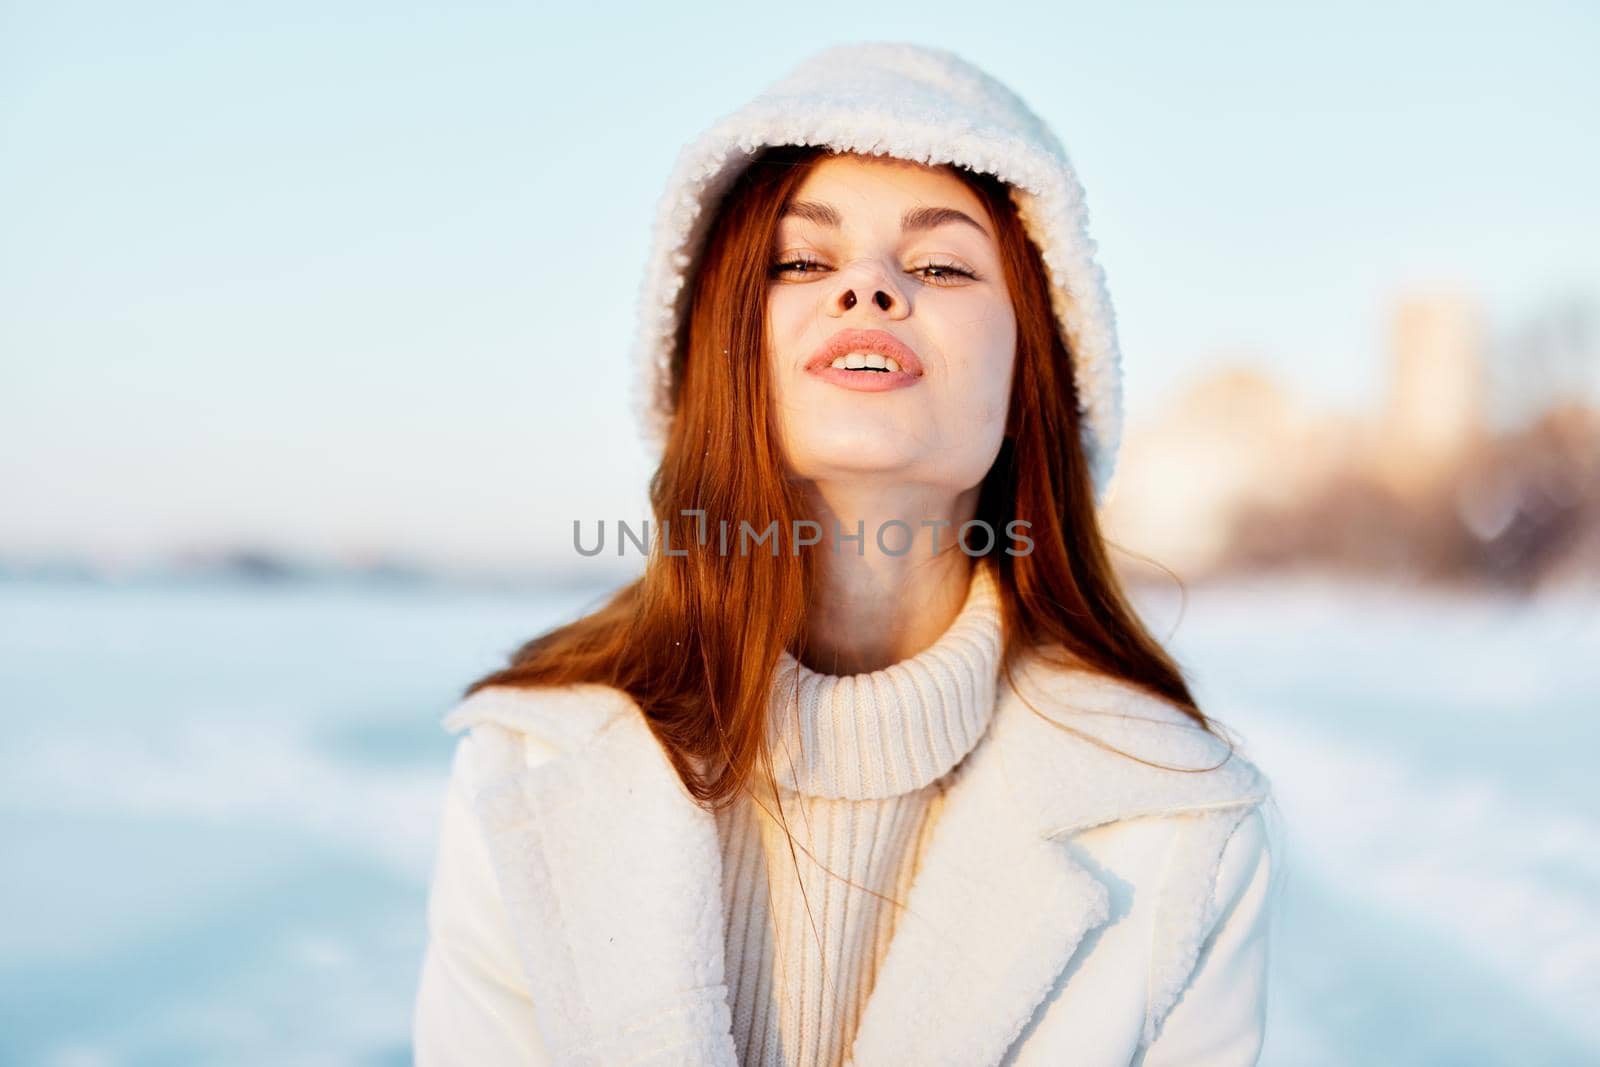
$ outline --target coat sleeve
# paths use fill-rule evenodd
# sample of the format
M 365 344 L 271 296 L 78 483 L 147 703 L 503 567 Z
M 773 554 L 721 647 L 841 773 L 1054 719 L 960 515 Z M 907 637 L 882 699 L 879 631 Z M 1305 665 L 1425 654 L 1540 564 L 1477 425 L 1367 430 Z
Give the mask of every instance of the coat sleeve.
M 437 857 L 427 906 L 428 938 L 413 1014 L 413 1050 L 416 1067 L 510 1067 L 540 1067 L 552 1062 L 537 1027 L 509 916 L 500 895 L 491 857 L 470 802 L 477 784 L 480 739 L 470 731 L 457 743 L 439 831 Z
M 1132 1067 L 1249 1067 L 1257 1063 L 1264 1039 L 1271 893 L 1272 856 L 1264 816 L 1258 807 L 1242 820 L 1224 847 L 1216 881 L 1217 920 L 1201 947 L 1195 967 L 1181 995 L 1169 1013 L 1158 1035 Z

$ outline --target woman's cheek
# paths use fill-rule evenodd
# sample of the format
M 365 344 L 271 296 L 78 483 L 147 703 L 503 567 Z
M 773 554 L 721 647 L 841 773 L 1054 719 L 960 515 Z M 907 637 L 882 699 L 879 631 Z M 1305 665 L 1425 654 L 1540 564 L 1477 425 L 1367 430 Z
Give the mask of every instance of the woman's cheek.
M 986 428 L 998 420 L 1004 420 L 1010 392 L 1010 356 L 986 352 L 980 357 L 964 362 L 956 383 L 959 402 L 967 410 L 969 426 Z

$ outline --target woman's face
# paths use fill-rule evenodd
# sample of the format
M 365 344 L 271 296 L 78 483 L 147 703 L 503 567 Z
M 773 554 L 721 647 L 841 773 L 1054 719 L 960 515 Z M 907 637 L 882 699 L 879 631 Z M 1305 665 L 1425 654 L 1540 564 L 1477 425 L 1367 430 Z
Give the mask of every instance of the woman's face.
M 807 481 L 861 480 L 946 488 L 958 493 L 977 485 L 992 465 L 1002 441 L 1016 350 L 1016 323 L 993 224 L 978 196 L 948 170 L 890 158 L 841 155 L 821 159 L 798 188 L 779 226 L 768 279 L 767 342 L 778 424 L 790 472 Z M 863 359 L 885 369 L 847 369 Z

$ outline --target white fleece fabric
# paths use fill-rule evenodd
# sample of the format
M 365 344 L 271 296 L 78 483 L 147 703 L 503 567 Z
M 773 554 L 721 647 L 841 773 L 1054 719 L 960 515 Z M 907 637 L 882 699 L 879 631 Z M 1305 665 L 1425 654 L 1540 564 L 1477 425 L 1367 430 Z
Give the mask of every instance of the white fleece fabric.
M 773 683 L 776 792 L 763 790 L 718 813 L 725 920 L 726 978 L 731 994 L 734 1040 L 744 1067 L 843 1064 L 887 949 L 927 840 L 941 807 L 944 778 L 976 745 L 994 716 L 1001 642 L 998 587 L 990 566 L 978 562 L 962 609 L 938 640 L 920 653 L 878 671 L 848 676 L 820 674 L 785 653 Z M 795 840 L 794 854 L 778 818 L 779 804 Z
M 808 923 L 785 942 L 799 961 L 828 959 L 832 974 L 854 973 L 865 996 L 842 1067 L 1046 1067 L 1068 1062 L 1093 1067 L 1247 1067 L 1257 1061 L 1265 1023 L 1267 933 L 1274 865 L 1262 811 L 1271 787 L 1259 769 L 1162 700 L 1087 672 L 1050 666 L 1028 656 L 1010 684 L 1001 684 L 983 736 L 938 780 L 941 791 L 914 835 L 914 876 L 904 889 L 905 866 L 883 865 L 906 909 L 893 909 L 892 942 L 878 959 L 879 916 L 840 921 L 836 883 L 814 871 L 806 891 L 821 931 L 852 929 L 874 965 L 856 970 L 827 955 L 807 956 Z M 632 697 L 604 685 L 525 690 L 482 689 L 461 703 L 445 721 L 463 736 L 454 768 L 429 908 L 430 938 L 416 1005 L 415 1045 L 418 1067 L 655 1065 L 659 1067 L 734 1067 L 769 1047 L 753 1039 L 757 1003 L 782 1036 L 786 995 L 811 984 L 744 983 L 749 950 L 729 944 L 728 827 L 692 800 Z M 877 777 L 838 773 L 842 765 L 826 759 L 797 765 L 796 784 L 848 783 L 871 792 Z M 819 726 L 832 700 L 796 721 Z M 830 1002 L 835 1027 L 851 997 Z M 776 929 L 792 907 L 767 912 Z
M 810 145 L 931 164 L 953 164 L 996 176 L 1009 184 L 1024 226 L 1046 265 L 1055 317 L 1072 358 L 1082 422 L 1081 437 L 1098 500 L 1104 501 L 1113 472 L 1122 424 L 1121 358 L 1110 294 L 1089 233 L 1084 190 L 1057 136 L 1010 88 L 952 51 L 909 43 L 869 42 L 830 47 L 813 55 L 744 106 L 716 122 L 681 151 L 659 203 L 646 272 L 641 285 L 633 404 L 648 443 L 661 446 L 673 413 L 671 372 L 674 348 L 687 311 L 688 279 L 695 271 L 717 204 L 749 162 L 767 145 Z

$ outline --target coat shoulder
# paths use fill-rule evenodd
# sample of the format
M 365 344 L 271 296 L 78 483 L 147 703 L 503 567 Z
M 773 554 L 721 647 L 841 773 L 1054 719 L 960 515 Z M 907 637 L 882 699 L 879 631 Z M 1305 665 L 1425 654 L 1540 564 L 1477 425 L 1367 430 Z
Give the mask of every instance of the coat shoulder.
M 1201 726 L 1190 713 L 1168 700 L 1129 681 L 1086 668 L 1061 666 L 1042 659 L 1036 654 L 1025 659 L 1020 669 L 1021 692 L 1052 718 L 1094 735 L 1144 738 L 1163 745 L 1197 751 L 1228 747 L 1226 742 Z
M 559 753 L 579 750 L 625 715 L 638 709 L 629 693 L 605 684 L 583 683 L 560 686 L 517 687 L 492 685 L 476 691 L 460 701 L 443 719 L 444 728 L 455 734 L 488 724 L 523 737 L 528 743 Z
M 1065 668 L 1034 659 L 1024 665 L 1008 698 L 1001 730 L 1012 763 L 1038 767 L 1039 788 L 1061 792 L 1048 806 L 1059 808 L 1052 816 L 1058 830 L 1083 829 L 1103 821 L 1183 808 L 1200 809 L 1258 802 L 1270 796 L 1271 782 L 1232 735 L 1214 719 L 1209 730 L 1182 708 L 1131 683 L 1092 671 Z

